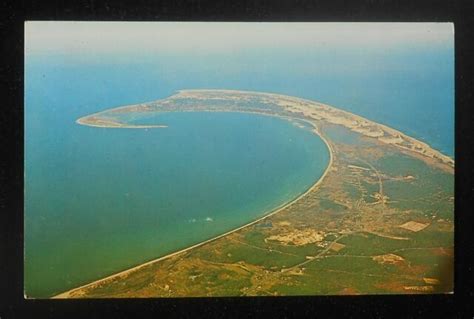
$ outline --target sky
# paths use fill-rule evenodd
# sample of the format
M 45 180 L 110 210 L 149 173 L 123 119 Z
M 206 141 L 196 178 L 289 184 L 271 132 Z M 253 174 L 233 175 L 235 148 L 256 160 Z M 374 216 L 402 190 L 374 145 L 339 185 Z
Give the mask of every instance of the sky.
M 200 54 L 219 52 L 235 52 L 252 49 L 275 49 L 285 47 L 332 47 L 357 46 L 369 48 L 381 48 L 388 49 L 402 46 L 427 45 L 453 46 L 454 28 L 453 23 L 262 23 L 204 22 L 83 22 L 27 21 L 25 25 L 25 55 L 46 54 L 117 54 L 142 53 L 164 53 L 193 52 Z

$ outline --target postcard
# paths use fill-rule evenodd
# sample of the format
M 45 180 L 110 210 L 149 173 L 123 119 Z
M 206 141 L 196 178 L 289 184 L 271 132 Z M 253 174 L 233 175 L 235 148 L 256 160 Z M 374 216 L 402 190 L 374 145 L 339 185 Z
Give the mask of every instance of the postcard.
M 454 218 L 454 25 L 450 23 L 101 22 L 27 21 L 25 25 L 24 298 L 140 298 L 254 296 L 301 296 L 453 293 Z

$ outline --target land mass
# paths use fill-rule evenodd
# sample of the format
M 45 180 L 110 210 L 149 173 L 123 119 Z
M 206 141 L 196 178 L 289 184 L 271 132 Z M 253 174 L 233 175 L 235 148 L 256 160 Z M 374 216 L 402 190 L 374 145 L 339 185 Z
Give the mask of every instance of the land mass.
M 453 260 L 454 160 L 426 144 L 389 127 L 325 104 L 299 98 L 269 93 L 223 90 L 183 90 L 165 99 L 111 109 L 77 119 L 78 124 L 99 127 L 122 128 L 157 128 L 166 126 L 131 124 L 143 119 L 160 119 L 156 115 L 166 112 L 244 112 L 284 118 L 305 129 L 309 129 L 320 136 L 330 151 L 330 163 L 320 180 L 297 198 L 271 211 L 264 217 L 221 235 L 185 249 L 57 295 L 56 298 L 158 297 L 193 296 L 225 296 L 412 293 L 451 292 L 453 285 Z

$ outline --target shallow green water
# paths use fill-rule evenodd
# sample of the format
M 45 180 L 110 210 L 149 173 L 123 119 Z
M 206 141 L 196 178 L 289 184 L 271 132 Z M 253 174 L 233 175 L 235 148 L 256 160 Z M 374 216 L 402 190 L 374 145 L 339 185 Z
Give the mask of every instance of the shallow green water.
M 207 239 L 247 223 L 263 215 L 269 210 L 292 199 L 304 191 L 320 178 L 328 164 L 329 154 L 323 141 L 307 129 L 302 129 L 283 119 L 264 116 L 236 113 L 168 113 L 145 121 L 168 125 L 165 129 L 110 129 L 81 126 L 71 121 L 55 122 L 52 131 L 36 130 L 41 133 L 26 140 L 25 183 L 25 289 L 28 296 L 47 297 Z

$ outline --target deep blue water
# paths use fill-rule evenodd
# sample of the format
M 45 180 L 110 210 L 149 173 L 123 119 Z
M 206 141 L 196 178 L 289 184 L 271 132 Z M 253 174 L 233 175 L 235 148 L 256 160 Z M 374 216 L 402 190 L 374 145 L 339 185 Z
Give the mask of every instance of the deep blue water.
M 261 91 L 292 95 L 324 102 L 391 126 L 422 140 L 449 155 L 454 155 L 454 71 L 452 46 L 421 46 L 387 51 L 380 49 L 322 49 L 268 51 L 264 50 L 202 55 L 197 54 L 114 56 L 89 55 L 81 56 L 27 56 L 25 68 L 25 199 L 26 291 L 31 296 L 47 296 L 157 256 L 250 220 L 267 210 L 293 197 L 318 178 L 327 162 L 327 152 L 318 138 L 279 119 L 241 114 L 167 115 L 162 119 L 170 125 L 168 129 L 138 130 L 99 129 L 75 125 L 76 118 L 102 109 L 163 98 L 182 88 L 216 88 Z M 258 183 L 248 177 L 248 168 L 254 168 Z M 175 229 L 182 228 L 191 229 L 176 237 Z M 167 216 L 156 211 L 177 212 Z M 262 146 L 271 147 L 264 153 Z M 179 238 L 167 242 L 165 238 Z M 188 200 L 171 200 L 180 197 Z

